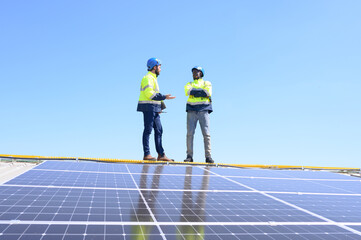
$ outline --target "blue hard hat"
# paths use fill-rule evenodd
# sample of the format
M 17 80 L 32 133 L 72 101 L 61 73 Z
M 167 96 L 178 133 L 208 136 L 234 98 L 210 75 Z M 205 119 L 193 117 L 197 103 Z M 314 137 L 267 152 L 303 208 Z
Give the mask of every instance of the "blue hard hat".
M 194 69 L 196 69 L 202 72 L 202 78 L 205 74 L 204 69 L 203 68 L 199 66 L 196 66 L 192 68 L 192 73 Z
M 147 62 L 148 71 L 152 70 L 154 66 L 156 66 L 161 65 L 161 61 L 159 59 L 155 58 L 150 58 Z

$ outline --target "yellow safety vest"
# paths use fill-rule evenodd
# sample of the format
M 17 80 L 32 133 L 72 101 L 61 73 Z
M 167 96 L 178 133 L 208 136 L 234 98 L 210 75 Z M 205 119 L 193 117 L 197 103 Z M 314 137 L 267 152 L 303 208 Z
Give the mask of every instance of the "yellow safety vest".
M 185 90 L 185 95 L 188 96 L 187 105 L 186 111 L 207 111 L 212 112 L 211 96 L 212 94 L 212 86 L 210 82 L 209 81 L 205 81 L 202 79 L 196 79 L 192 82 L 190 82 L 186 84 L 184 88 Z M 207 95 L 206 97 L 196 97 L 190 94 L 193 89 L 203 89 Z
M 159 87 L 157 81 L 157 75 L 151 72 L 148 72 L 143 78 L 141 82 L 140 93 L 138 104 L 137 111 L 149 111 L 160 112 L 161 110 L 161 102 L 163 101 L 157 100 L 152 100 L 153 97 L 158 93 L 159 93 Z

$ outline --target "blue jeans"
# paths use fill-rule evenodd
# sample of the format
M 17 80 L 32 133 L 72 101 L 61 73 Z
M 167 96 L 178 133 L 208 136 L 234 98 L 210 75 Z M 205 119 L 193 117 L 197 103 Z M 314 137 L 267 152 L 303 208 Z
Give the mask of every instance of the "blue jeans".
M 193 145 L 194 135 L 197 124 L 198 120 L 199 121 L 201 129 L 203 136 L 204 143 L 205 155 L 206 158 L 211 157 L 211 142 L 210 131 L 209 126 L 210 128 L 210 122 L 209 115 L 208 111 L 199 111 L 201 112 L 193 111 L 188 111 L 187 114 L 187 156 L 193 157 Z
M 144 123 L 143 140 L 142 138 L 143 146 L 144 156 L 150 155 L 149 140 L 152 130 L 154 128 L 155 135 L 154 133 L 155 142 L 156 150 L 159 155 L 163 156 L 164 152 L 164 150 L 162 146 L 162 135 L 163 131 L 160 119 L 160 117 L 159 113 L 150 111 L 144 111 L 143 114 L 144 119 Z

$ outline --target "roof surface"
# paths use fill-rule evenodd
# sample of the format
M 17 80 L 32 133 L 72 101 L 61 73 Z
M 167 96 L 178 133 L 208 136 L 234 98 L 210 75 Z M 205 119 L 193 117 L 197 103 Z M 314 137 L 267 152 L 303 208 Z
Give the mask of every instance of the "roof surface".
M 15 177 L 16 176 L 21 174 L 34 167 L 35 167 L 35 163 L 25 162 L 0 162 L 0 184 L 1 184 Z

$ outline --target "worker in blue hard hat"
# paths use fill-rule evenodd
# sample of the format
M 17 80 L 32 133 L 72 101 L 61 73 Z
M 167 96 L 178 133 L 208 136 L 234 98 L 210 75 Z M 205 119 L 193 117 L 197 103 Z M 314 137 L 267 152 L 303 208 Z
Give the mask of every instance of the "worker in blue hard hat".
M 159 92 L 159 88 L 158 84 L 157 79 L 161 71 L 161 63 L 159 59 L 154 58 L 150 58 L 147 62 L 148 73 L 144 76 L 141 82 L 139 101 L 138 102 L 137 111 L 143 112 L 144 122 L 144 128 L 142 141 L 144 154 L 143 160 L 173 161 L 165 155 L 164 150 L 162 146 L 162 135 L 163 131 L 160 119 L 160 114 L 165 107 L 163 100 L 168 99 L 174 99 L 175 97 L 170 94 L 164 95 Z M 149 139 L 153 128 L 154 128 L 155 141 L 156 149 L 158 155 L 157 159 L 152 156 L 150 152 L 149 143 Z
M 199 121 L 204 140 L 205 158 L 206 163 L 215 163 L 211 156 L 211 147 L 210 124 L 210 120 L 209 115 L 212 111 L 212 102 L 211 98 L 212 92 L 212 86 L 210 82 L 203 80 L 204 74 L 205 73 L 203 68 L 199 66 L 196 66 L 192 68 L 193 81 L 186 84 L 185 87 L 185 93 L 188 98 L 186 107 L 187 115 L 187 156 L 184 162 L 193 162 L 193 142 L 195 130 L 198 122 Z

